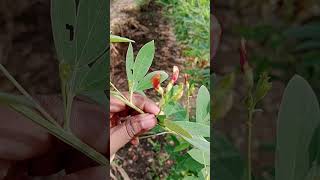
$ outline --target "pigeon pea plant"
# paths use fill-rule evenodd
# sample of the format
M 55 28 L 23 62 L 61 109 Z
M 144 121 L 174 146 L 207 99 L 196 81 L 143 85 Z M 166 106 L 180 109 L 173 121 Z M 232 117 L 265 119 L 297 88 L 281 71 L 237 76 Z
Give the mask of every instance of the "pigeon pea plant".
M 22 114 L 38 125 L 46 129 L 49 133 L 83 153 L 98 163 L 105 166 L 107 165 L 107 160 L 104 155 L 96 151 L 76 137 L 72 132 L 70 128 L 70 120 L 72 105 L 76 96 L 85 96 L 93 100 L 99 104 L 106 106 L 107 102 L 107 97 L 105 93 L 107 86 L 108 49 L 107 44 L 109 38 L 108 31 L 108 25 L 106 22 L 108 15 L 109 2 L 106 0 L 79 0 L 78 6 L 74 0 L 51 0 L 51 16 L 52 28 L 55 46 L 59 63 L 59 72 L 61 84 L 61 93 L 63 101 L 64 117 L 64 122 L 62 126 L 36 101 L 10 74 L 3 65 L 0 65 L 0 69 L 4 74 L 15 86 L 20 91 L 23 96 L 17 96 L 5 93 L 0 93 L 0 101 L 7 105 L 16 111 Z
M 159 105 L 161 111 L 157 116 L 158 124 L 156 129 L 160 129 L 161 132 L 141 137 L 142 138 L 164 134 L 173 134 L 191 144 L 193 148 L 192 148 L 187 152 L 193 159 L 202 164 L 203 168 L 201 172 L 198 176 L 203 179 L 210 179 L 210 143 L 208 140 L 210 137 L 210 125 L 209 104 L 210 100 L 209 92 L 205 86 L 201 86 L 198 92 L 196 103 L 196 117 L 192 122 L 189 116 L 189 107 L 184 107 L 178 102 L 186 91 L 188 101 L 189 103 L 189 97 L 193 90 L 189 84 L 187 76 L 185 78 L 185 82 L 177 84 L 177 80 L 179 75 L 179 69 L 175 65 L 173 68 L 173 74 L 166 87 L 166 88 L 161 87 L 161 83 L 168 79 L 168 74 L 161 70 L 148 73 L 154 57 L 155 49 L 154 40 L 142 46 L 135 58 L 133 51 L 132 43 L 130 41 L 126 56 L 126 69 L 129 91 L 128 97 L 122 94 L 112 82 L 109 83 L 111 87 L 110 94 L 126 104 L 140 113 L 145 113 L 132 103 L 132 97 L 134 93 L 146 94 L 143 92 L 148 89 L 154 88 L 160 96 Z

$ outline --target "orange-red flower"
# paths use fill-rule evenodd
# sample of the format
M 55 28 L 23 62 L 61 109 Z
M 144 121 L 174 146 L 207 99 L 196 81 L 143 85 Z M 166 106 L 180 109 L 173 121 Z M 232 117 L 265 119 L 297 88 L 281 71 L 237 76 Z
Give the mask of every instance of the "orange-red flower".
M 152 77 L 152 84 L 154 89 L 158 90 L 160 87 L 160 81 L 161 77 L 160 73 L 156 74 Z

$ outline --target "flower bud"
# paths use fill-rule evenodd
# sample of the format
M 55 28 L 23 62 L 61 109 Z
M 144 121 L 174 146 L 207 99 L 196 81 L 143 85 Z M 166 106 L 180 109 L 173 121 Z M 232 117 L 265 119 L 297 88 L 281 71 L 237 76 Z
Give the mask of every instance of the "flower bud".
M 244 73 L 246 80 L 247 83 L 250 89 L 251 87 L 252 89 L 254 81 L 253 78 L 253 73 L 252 69 L 249 64 L 248 61 L 246 45 L 246 41 L 242 37 L 239 51 L 240 53 L 240 63 L 241 71 Z
M 172 98 L 174 101 L 178 101 L 183 96 L 184 88 L 184 84 L 182 83 L 180 83 L 176 91 L 175 92 L 175 93 Z
M 169 82 L 166 88 L 166 91 L 167 93 L 172 89 L 173 85 L 171 82 Z
M 189 78 L 189 75 L 188 74 L 184 74 L 184 83 L 186 86 L 186 88 L 189 88 L 189 80 L 188 82 Z
M 248 69 L 249 64 L 248 63 L 247 52 L 246 47 L 246 43 L 245 38 L 244 40 L 242 37 L 239 51 L 240 53 L 240 63 L 241 71 L 244 72 L 247 67 Z
M 177 80 L 179 75 L 179 68 L 177 66 L 173 66 L 173 73 L 171 81 L 173 85 Z

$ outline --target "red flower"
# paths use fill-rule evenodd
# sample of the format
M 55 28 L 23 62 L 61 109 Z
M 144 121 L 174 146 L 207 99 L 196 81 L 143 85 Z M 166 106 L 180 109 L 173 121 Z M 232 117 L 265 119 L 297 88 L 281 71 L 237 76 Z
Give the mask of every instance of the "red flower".
M 173 84 L 177 81 L 179 74 L 179 68 L 177 66 L 173 66 L 173 73 L 171 81 Z
M 161 77 L 160 73 L 156 74 L 152 77 L 152 84 L 154 89 L 159 90 L 160 86 L 160 81 Z
M 244 72 L 246 67 L 244 66 L 248 66 L 248 60 L 247 55 L 246 44 L 245 39 L 241 39 L 240 50 L 239 48 L 240 56 L 240 63 L 241 71 Z

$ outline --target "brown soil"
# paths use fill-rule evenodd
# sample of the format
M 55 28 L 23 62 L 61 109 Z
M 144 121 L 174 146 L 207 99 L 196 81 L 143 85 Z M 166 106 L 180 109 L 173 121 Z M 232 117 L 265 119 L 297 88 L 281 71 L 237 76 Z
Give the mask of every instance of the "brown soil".
M 34 0 L 26 2 L 19 0 L 12 1 L 1 1 L 0 6 L 0 26 L 2 27 L 0 30 L 0 61 L 17 80 L 24 87 L 30 92 L 34 94 L 55 93 L 59 92 L 58 62 L 56 59 L 52 35 L 50 20 L 50 1 L 42 1 Z M 0 73 L 0 90 L 10 92 L 16 91 L 12 84 L 6 80 L 7 79 Z

